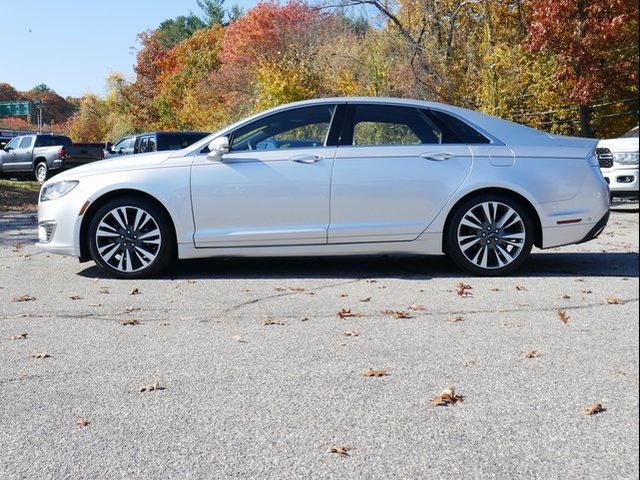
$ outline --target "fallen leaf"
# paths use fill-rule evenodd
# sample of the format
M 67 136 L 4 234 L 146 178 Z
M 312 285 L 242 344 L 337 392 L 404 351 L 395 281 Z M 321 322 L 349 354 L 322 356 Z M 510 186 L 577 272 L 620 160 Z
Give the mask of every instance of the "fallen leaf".
M 244 293 L 251 292 L 251 289 L 250 289 L 244 288 L 246 289 L 243 289 L 240 291 Z
M 31 357 L 37 359 L 50 358 L 50 355 L 46 353 L 42 352 L 36 352 L 31 354 Z
M 522 352 L 520 354 L 523 358 L 528 359 L 538 358 L 540 355 L 537 351 L 533 350 L 534 351 Z
M 464 401 L 464 397 L 456 393 L 454 385 L 442 391 L 432 399 L 431 402 L 434 406 L 447 406 L 455 404 Z
M 560 319 L 564 324 L 568 324 L 571 318 L 567 313 L 565 310 L 559 309 L 558 308 L 557 313 Z
M 388 371 L 386 370 L 377 370 L 369 369 L 362 372 L 362 375 L 366 377 L 379 377 L 388 376 Z
M 469 290 L 473 289 L 472 288 L 471 286 L 463 282 L 459 282 L 456 286 L 456 291 L 459 296 L 464 297 L 472 296 L 472 294 Z
M 329 449 L 329 453 L 333 453 L 337 454 L 341 456 L 347 456 L 351 455 L 348 452 L 354 449 L 351 447 L 346 446 L 338 447 L 334 446 Z
M 160 390 L 164 390 L 165 388 L 160 386 L 159 382 L 154 382 L 156 383 L 143 385 L 138 389 L 139 392 L 143 392 L 147 391 L 148 392 Z
M 342 319 L 359 316 L 358 315 L 358 314 L 351 312 L 351 309 L 346 308 L 342 308 L 337 314 L 338 317 Z
M 129 306 L 125 308 L 125 310 L 128 314 L 129 313 L 136 311 L 140 311 L 141 309 L 141 307 L 133 306 Z
M 583 408 L 582 411 L 587 415 L 592 415 L 600 413 L 606 411 L 606 409 L 599 403 L 597 403 Z
M 620 305 L 624 304 L 624 301 L 618 297 L 610 297 L 606 299 L 606 303 L 610 305 Z
M 102 305 L 103 304 L 95 303 L 91 303 L 93 304 L 89 304 L 88 306 L 93 307 L 101 307 Z
M 302 317 L 301 320 L 301 322 L 305 322 L 310 320 L 309 317 Z
M 358 336 L 358 332 L 355 330 L 348 330 L 343 333 L 344 336 L 354 337 Z
M 34 301 L 37 299 L 33 296 L 29 295 L 21 295 L 23 296 L 15 297 L 11 300 L 14 302 L 23 302 Z
M 302 292 L 306 291 L 306 289 L 301 287 L 289 287 L 289 290 L 293 292 Z
M 159 325 L 162 326 L 168 326 L 171 324 L 168 322 L 160 322 Z
M 382 313 L 392 315 L 393 317 L 397 319 L 408 318 L 413 318 L 408 312 L 402 311 L 395 311 L 390 309 L 386 309 L 380 312 Z
M 99 293 L 104 294 L 110 294 L 110 287 L 100 287 L 99 292 Z
M 141 292 L 138 288 L 134 288 L 130 293 L 130 295 L 136 295 L 141 294 Z
M 18 252 L 20 251 L 22 247 L 22 243 L 17 243 L 13 245 L 13 252 Z
M 340 294 L 339 297 L 341 298 L 345 298 L 349 296 L 348 294 L 344 293 L 342 294 Z
M 566 300 L 572 298 L 569 295 L 565 294 L 561 296 L 561 298 Z
M 377 280 L 373 279 L 369 279 L 371 280 L 366 280 L 366 283 L 377 283 Z
M 283 287 L 277 287 L 273 290 L 282 292 L 284 291 L 287 291 L 287 289 Z
M 236 335 L 231 337 L 234 342 L 241 343 L 247 343 L 247 341 L 243 339 L 240 335 Z
M 83 298 L 79 295 L 73 295 L 69 297 L 71 300 L 80 300 Z
M 137 319 L 128 319 L 124 320 L 121 320 L 119 323 L 124 326 L 132 326 L 141 324 L 141 322 Z
M 265 326 L 278 325 L 282 326 L 287 324 L 286 323 L 280 320 L 272 319 L 266 319 L 262 321 L 262 325 Z
M 81 418 L 76 421 L 76 425 L 81 427 L 85 427 L 89 425 L 91 422 L 88 420 L 84 418 Z
M 424 305 L 418 304 L 411 304 L 408 308 L 409 310 L 418 311 L 426 311 L 427 309 Z
M 19 340 L 23 340 L 27 339 L 27 337 L 28 333 L 24 332 L 25 333 L 21 333 L 18 335 L 16 335 L 9 338 L 13 341 Z
M 197 283 L 196 280 L 188 280 L 187 283 L 189 284 L 193 284 Z
M 518 285 L 514 288 L 518 291 L 527 291 L 527 288 L 523 285 Z
M 370 301 L 372 297 L 367 297 L 359 300 L 360 302 L 365 303 Z
M 498 288 L 491 288 L 490 291 L 494 292 L 498 292 L 502 290 Z
M 576 278 L 575 281 L 576 282 L 582 283 L 586 281 L 585 280 L 581 278 Z
M 591 294 L 592 292 L 592 290 L 588 289 L 584 289 L 580 291 L 582 292 L 580 293 L 587 294 Z
M 461 315 L 452 315 L 448 317 L 448 322 L 453 323 L 464 321 L 464 317 Z

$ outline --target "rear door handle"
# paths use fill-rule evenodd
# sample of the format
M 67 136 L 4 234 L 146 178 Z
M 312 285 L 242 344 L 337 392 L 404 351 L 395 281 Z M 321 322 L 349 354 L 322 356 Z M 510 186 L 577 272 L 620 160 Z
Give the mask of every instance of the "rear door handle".
M 308 164 L 312 164 L 321 161 L 324 157 L 320 155 L 296 155 L 298 156 L 293 156 L 289 158 L 289 160 L 297 163 Z
M 420 157 L 428 160 L 437 161 L 443 161 L 448 160 L 454 157 L 454 155 L 450 153 L 442 152 L 438 152 L 440 153 L 425 153 L 420 155 Z

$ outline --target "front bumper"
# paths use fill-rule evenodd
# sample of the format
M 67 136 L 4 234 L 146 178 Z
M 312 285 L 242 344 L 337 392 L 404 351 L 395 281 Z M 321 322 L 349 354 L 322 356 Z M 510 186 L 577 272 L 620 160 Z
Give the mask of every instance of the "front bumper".
M 49 253 L 80 257 L 79 235 L 82 219 L 80 212 L 84 203 L 82 191 L 77 188 L 63 197 L 55 200 L 38 203 L 38 222 L 39 240 L 36 244 L 37 247 Z
M 638 195 L 640 187 L 640 181 L 639 168 L 637 167 L 621 166 L 615 163 L 613 168 L 606 169 L 602 169 L 602 173 L 609 186 L 613 196 L 629 196 Z

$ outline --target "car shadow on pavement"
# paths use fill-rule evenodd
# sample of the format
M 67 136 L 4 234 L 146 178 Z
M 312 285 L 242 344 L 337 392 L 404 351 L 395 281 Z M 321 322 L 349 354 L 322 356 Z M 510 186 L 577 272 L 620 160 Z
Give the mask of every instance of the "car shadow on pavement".
M 471 276 L 458 270 L 448 258 L 442 255 L 436 256 L 385 255 L 383 256 L 245 258 L 240 257 L 188 260 L 178 261 L 157 279 L 289 279 L 318 278 L 398 278 L 420 280 L 435 278 L 462 278 Z M 533 277 L 637 277 L 639 273 L 639 257 L 637 252 L 588 252 L 548 253 L 533 253 L 521 269 L 511 276 L 512 278 Z M 108 278 L 95 265 L 78 272 L 80 276 L 91 278 Z

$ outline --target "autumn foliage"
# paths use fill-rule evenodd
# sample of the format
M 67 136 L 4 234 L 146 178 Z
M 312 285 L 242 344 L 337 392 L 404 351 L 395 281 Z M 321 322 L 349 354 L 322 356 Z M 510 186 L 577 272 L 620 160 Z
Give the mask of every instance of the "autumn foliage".
M 446 102 L 492 114 L 557 133 L 580 134 L 586 121 L 599 137 L 618 135 L 637 124 L 638 94 L 638 3 L 630 0 L 441 0 L 433 3 L 414 0 L 337 0 L 334 5 L 367 4 L 367 12 L 378 11 L 370 19 L 354 18 L 340 8 L 324 8 L 302 1 L 279 2 L 267 0 L 244 12 L 224 15 L 221 2 L 207 2 L 216 12 L 198 21 L 191 16 L 164 22 L 157 29 L 140 33 L 133 82 L 115 73 L 109 77 L 106 98 L 87 95 L 76 104 L 76 114 L 64 125 L 76 140 L 114 140 L 129 132 L 159 129 L 215 129 L 254 112 L 289 102 L 316 97 L 354 95 L 410 97 Z M 0 84 L 0 97 L 16 97 L 10 86 Z M 64 118 L 52 110 L 51 114 L 58 123 Z

